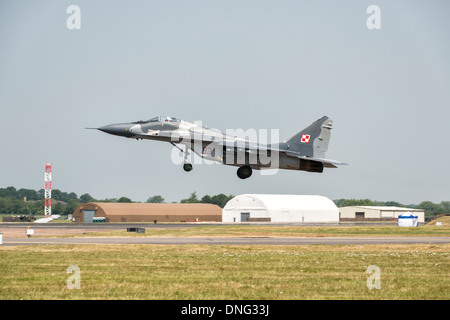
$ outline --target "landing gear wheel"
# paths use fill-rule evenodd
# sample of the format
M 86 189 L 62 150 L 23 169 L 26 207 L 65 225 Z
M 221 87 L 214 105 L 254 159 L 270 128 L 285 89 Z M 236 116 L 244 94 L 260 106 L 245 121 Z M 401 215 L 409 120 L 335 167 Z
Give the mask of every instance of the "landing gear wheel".
M 185 163 L 183 166 L 184 171 L 188 172 L 192 170 L 193 169 L 192 164 L 188 163 Z
M 237 174 L 240 179 L 245 179 L 249 178 L 252 174 L 252 168 L 249 166 L 246 165 L 241 167 L 237 170 Z

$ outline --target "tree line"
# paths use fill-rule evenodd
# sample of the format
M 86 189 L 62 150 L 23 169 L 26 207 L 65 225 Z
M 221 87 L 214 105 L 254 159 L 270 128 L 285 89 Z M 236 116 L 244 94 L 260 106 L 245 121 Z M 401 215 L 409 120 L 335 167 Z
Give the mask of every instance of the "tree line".
M 0 188 L 0 214 L 25 215 L 43 215 L 44 209 L 44 199 L 45 189 L 36 190 L 23 188 L 19 189 L 11 186 L 6 188 Z M 51 194 L 52 202 L 52 214 L 59 215 L 65 215 L 72 214 L 75 209 L 83 203 L 92 202 L 104 202 L 131 203 L 136 202 L 125 196 L 118 198 L 96 199 L 87 193 L 80 196 L 73 192 L 68 193 L 53 188 Z M 228 201 L 235 196 L 220 194 L 211 196 L 207 194 L 200 199 L 198 199 L 195 191 L 188 198 L 180 200 L 180 203 L 206 203 L 215 204 L 223 208 Z M 148 198 L 146 203 L 165 203 L 165 199 L 160 195 L 156 195 Z
M 0 188 L 0 214 L 27 215 L 42 215 L 44 210 L 44 189 L 36 190 L 22 188 L 18 189 L 11 186 L 6 188 Z M 130 203 L 134 202 L 130 198 L 123 196 L 119 198 L 97 199 L 86 193 L 79 196 L 73 192 L 67 193 L 54 188 L 52 191 L 52 214 L 56 214 L 63 215 L 72 214 L 77 207 L 83 203 L 92 202 L 121 202 Z M 394 201 L 388 201 L 384 202 L 367 199 L 338 199 L 333 201 L 338 207 L 351 206 L 393 206 L 415 208 L 425 210 L 426 216 L 431 217 L 441 214 L 446 214 L 450 213 L 450 201 L 443 201 L 439 203 L 434 203 L 430 201 L 424 201 L 419 204 L 404 204 Z M 208 195 L 198 198 L 196 192 L 192 192 L 188 198 L 181 199 L 179 203 L 206 203 L 215 204 L 223 208 L 228 201 L 234 197 L 233 195 L 218 194 L 216 195 Z M 166 203 L 165 199 L 160 195 L 149 196 L 146 203 Z

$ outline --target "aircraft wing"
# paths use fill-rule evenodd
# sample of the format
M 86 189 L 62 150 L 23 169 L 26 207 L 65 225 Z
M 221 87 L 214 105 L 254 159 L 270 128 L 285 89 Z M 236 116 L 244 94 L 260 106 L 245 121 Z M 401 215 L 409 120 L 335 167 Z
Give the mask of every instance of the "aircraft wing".
M 216 144 L 219 146 L 226 147 L 227 151 L 232 152 L 244 152 L 252 154 L 257 154 L 261 151 L 266 151 L 274 152 L 283 153 L 288 156 L 294 157 L 305 160 L 320 162 L 322 163 L 324 167 L 332 168 L 336 168 L 340 165 L 347 165 L 349 164 L 340 161 L 329 159 L 310 157 L 301 154 L 301 153 L 289 150 L 281 149 L 272 146 L 249 141 L 247 140 L 234 140 L 232 141 L 221 141 Z M 215 142 L 214 136 L 208 137 L 210 136 L 202 135 L 202 141 L 211 142 Z

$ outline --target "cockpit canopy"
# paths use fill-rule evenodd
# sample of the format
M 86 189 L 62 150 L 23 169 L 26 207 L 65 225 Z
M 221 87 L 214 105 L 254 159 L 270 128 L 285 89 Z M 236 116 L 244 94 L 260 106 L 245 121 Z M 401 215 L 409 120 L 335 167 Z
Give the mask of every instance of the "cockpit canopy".
M 181 120 L 174 117 L 162 116 L 159 116 L 152 118 L 146 121 L 147 122 L 178 122 Z
M 141 120 L 133 123 L 152 123 L 156 122 L 167 123 L 180 122 L 181 120 L 174 117 L 162 116 L 157 116 L 148 120 Z

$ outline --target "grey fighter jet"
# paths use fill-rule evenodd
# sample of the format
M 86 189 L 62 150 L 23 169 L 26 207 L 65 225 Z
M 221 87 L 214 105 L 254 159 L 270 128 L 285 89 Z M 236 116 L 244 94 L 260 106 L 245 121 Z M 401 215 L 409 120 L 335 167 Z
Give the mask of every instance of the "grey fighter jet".
M 148 120 L 126 123 L 111 124 L 98 128 L 92 128 L 111 134 L 128 138 L 167 141 L 184 153 L 184 162 L 183 169 L 188 172 L 193 168 L 189 160 L 189 151 L 193 152 L 204 159 L 216 161 L 225 165 L 238 166 L 237 174 L 239 178 L 244 179 L 251 177 L 253 170 L 270 169 L 286 169 L 322 173 L 324 168 L 334 168 L 345 163 L 324 158 L 328 147 L 332 126 L 332 120 L 325 116 L 316 121 L 306 128 L 285 141 L 267 144 L 253 141 L 207 128 L 201 125 L 184 121 L 173 117 L 158 116 Z M 180 146 L 184 146 L 184 151 Z

